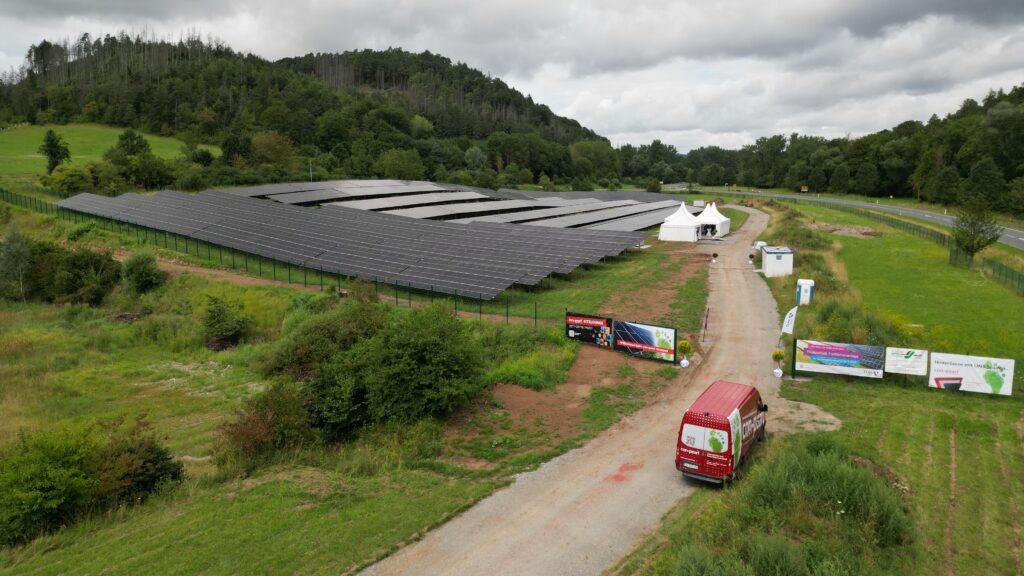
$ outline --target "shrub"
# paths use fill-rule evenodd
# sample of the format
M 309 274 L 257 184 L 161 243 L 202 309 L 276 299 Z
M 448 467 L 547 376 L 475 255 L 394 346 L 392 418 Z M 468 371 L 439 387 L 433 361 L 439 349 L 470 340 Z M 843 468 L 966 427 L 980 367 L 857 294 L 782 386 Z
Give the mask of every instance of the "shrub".
M 662 190 L 662 186 L 660 181 L 656 179 L 652 179 L 647 182 L 645 188 L 647 192 L 651 192 L 660 193 Z
M 38 535 L 55 530 L 70 523 L 89 503 L 92 484 L 86 472 L 86 463 L 92 450 L 91 440 L 88 436 L 68 430 L 59 430 L 53 432 L 28 436 L 22 433 L 15 444 L 7 449 L 0 459 L 0 544 L 11 545 L 27 541 Z
M 316 440 L 316 431 L 312 428 L 307 407 L 309 395 L 305 389 L 295 384 L 276 382 L 272 386 L 256 396 L 246 401 L 243 407 L 239 409 L 234 420 L 223 424 L 218 430 L 218 460 L 220 464 L 238 463 L 251 467 L 277 450 L 300 447 Z
M 125 283 L 137 293 L 144 293 L 163 285 L 167 278 L 167 274 L 159 269 L 156 258 L 151 252 L 137 252 L 123 262 L 122 273 Z
M 350 291 L 350 298 L 343 301 L 333 310 L 306 317 L 258 361 L 260 370 L 266 373 L 286 372 L 300 379 L 312 376 L 336 355 L 351 348 L 357 341 L 374 336 L 385 324 L 387 320 L 385 308 L 378 302 L 371 285 L 367 290 L 366 283 L 357 283 Z
M 202 320 L 204 341 L 207 347 L 213 350 L 220 350 L 237 345 L 246 334 L 251 324 L 251 319 L 242 312 L 241 305 L 236 302 L 229 302 L 222 298 L 207 294 L 207 304 L 204 310 Z
M 97 228 L 94 222 L 90 221 L 77 223 L 68 230 L 66 234 L 67 241 L 75 242 L 81 240 L 87 236 Z
M 143 501 L 165 483 L 180 481 L 183 476 L 182 464 L 173 460 L 170 451 L 159 443 L 144 420 L 140 417 L 131 428 L 122 429 L 122 420 L 97 428 L 80 429 L 60 428 L 30 435 L 22 433 L 15 444 L 7 448 L 0 458 L 0 544 L 9 545 L 27 541 L 38 535 L 62 528 L 90 510 L 99 510 Z
M 104 425 L 107 441 L 96 448 L 89 458 L 89 475 L 93 482 L 92 493 L 92 505 L 108 509 L 119 505 L 139 503 L 158 490 L 162 484 L 180 482 L 184 475 L 183 465 L 174 459 L 169 449 L 160 444 L 149 423 L 141 416 L 130 426 L 125 429 L 123 418 Z
M 360 341 L 353 348 L 326 367 L 314 381 L 315 419 L 330 437 L 339 437 L 366 423 L 416 419 L 447 414 L 469 401 L 481 389 L 482 348 L 469 332 L 469 324 L 460 322 L 446 305 L 438 303 L 426 308 L 412 310 L 398 318 L 371 338 Z

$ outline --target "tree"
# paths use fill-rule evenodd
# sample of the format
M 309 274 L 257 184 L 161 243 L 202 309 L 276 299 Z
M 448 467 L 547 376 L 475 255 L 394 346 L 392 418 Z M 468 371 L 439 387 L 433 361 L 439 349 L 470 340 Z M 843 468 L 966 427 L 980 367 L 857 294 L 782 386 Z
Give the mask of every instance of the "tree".
M 961 188 L 961 178 L 955 167 L 951 166 L 945 166 L 940 171 L 935 181 L 933 197 L 934 200 L 945 205 L 950 205 L 956 202 Z
M 646 189 L 647 192 L 651 192 L 660 193 L 662 189 L 661 182 L 656 179 L 652 179 L 647 182 L 645 190 Z
M 998 240 L 1003 230 L 996 222 L 988 201 L 981 193 L 972 193 L 967 197 L 958 211 L 953 231 L 953 238 L 958 248 L 967 254 L 969 267 L 975 255 Z
M 822 166 L 815 166 L 810 172 L 808 179 L 808 184 L 811 191 L 816 192 L 824 192 L 828 181 Z
M 147 138 L 131 129 L 127 129 L 119 135 L 117 143 L 104 154 L 104 159 L 116 163 L 125 163 L 127 157 L 151 153 L 151 148 Z
M 487 155 L 482 149 L 476 146 L 473 146 L 466 150 L 464 156 L 466 167 L 470 170 L 480 170 L 486 167 L 488 163 Z
M 961 196 L 964 200 L 974 195 L 979 195 L 986 200 L 990 207 L 999 207 L 1006 189 L 1006 183 L 999 168 L 990 157 L 985 156 L 972 165 L 968 178 L 962 183 Z
M 829 192 L 843 194 L 849 191 L 850 178 L 849 167 L 844 163 L 837 166 L 833 173 L 829 183 Z
M 263 131 L 253 135 L 251 141 L 251 156 L 254 162 L 260 164 L 264 163 L 279 166 L 286 169 L 290 169 L 294 165 L 293 148 L 288 138 L 279 133 L 272 131 Z
M 386 178 L 409 180 L 418 180 L 423 178 L 425 168 L 417 150 L 407 150 L 393 149 L 384 152 L 376 162 L 375 167 L 378 174 Z
M 1024 177 L 1020 177 L 1011 182 L 1010 189 L 1007 198 L 1007 204 L 1011 212 L 1017 216 L 1024 216 Z
M 861 164 L 857 171 L 854 183 L 854 192 L 858 194 L 867 195 L 874 195 L 878 185 L 878 173 L 877 168 L 873 162 L 868 161 Z
M 545 173 L 541 173 L 538 182 L 543 191 L 555 191 L 555 185 L 549 176 Z
M 416 139 L 428 138 L 434 134 L 434 125 L 426 118 L 418 114 L 411 119 L 410 126 L 411 135 Z
M 65 162 L 70 161 L 71 157 L 68 147 L 61 136 L 57 134 L 52 130 L 47 130 L 42 144 L 38 150 L 47 160 L 47 174 L 51 174 L 56 167 Z
M 11 223 L 0 250 L 0 295 L 13 294 L 24 301 L 26 297 L 25 283 L 30 263 L 30 252 L 26 242 L 15 224 Z

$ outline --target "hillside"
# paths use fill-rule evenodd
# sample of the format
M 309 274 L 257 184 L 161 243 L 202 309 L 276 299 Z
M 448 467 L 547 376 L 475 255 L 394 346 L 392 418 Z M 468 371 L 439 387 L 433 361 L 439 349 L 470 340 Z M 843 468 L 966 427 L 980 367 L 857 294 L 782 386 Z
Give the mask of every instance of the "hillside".
M 536 103 L 499 79 L 490 77 L 462 63 L 454 63 L 448 58 L 428 52 L 417 54 L 395 48 L 382 51 L 368 50 L 350 51 L 339 54 L 308 54 L 302 57 L 282 59 L 280 63 L 294 70 L 311 75 L 334 87 L 378 91 L 415 113 L 423 114 L 433 121 L 437 133 L 442 136 L 468 135 L 478 139 L 496 131 L 525 132 L 536 130 L 547 139 L 567 144 L 577 140 L 599 138 L 594 132 L 581 126 L 577 121 L 556 115 L 547 106 Z

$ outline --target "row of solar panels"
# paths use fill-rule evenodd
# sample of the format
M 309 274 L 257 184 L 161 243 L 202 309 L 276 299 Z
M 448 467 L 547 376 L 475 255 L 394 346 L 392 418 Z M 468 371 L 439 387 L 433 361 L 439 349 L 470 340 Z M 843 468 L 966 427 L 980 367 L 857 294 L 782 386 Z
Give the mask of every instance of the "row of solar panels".
M 476 222 L 515 222 L 547 227 L 593 227 L 604 230 L 626 231 L 646 229 L 659 224 L 676 204 L 663 195 L 631 191 L 619 193 L 601 193 L 602 200 L 578 193 L 547 193 L 501 190 L 507 197 L 503 198 L 487 191 L 419 181 L 377 180 L 339 180 L 322 182 L 276 184 L 227 190 L 231 194 L 249 197 L 264 197 L 286 204 L 329 204 L 416 218 L 451 220 L 461 223 Z
M 265 201 L 221 191 L 208 191 L 195 195 L 167 191 L 151 196 L 128 194 L 113 198 L 83 194 L 58 202 L 63 208 L 152 228 L 297 265 L 387 283 L 489 300 L 513 285 L 534 285 L 553 273 L 568 273 L 582 264 L 595 263 L 608 256 L 619 254 L 642 241 L 643 233 L 531 228 L 503 223 L 475 223 L 467 225 L 448 222 L 415 219 L 340 206 L 326 206 L 319 210 Z

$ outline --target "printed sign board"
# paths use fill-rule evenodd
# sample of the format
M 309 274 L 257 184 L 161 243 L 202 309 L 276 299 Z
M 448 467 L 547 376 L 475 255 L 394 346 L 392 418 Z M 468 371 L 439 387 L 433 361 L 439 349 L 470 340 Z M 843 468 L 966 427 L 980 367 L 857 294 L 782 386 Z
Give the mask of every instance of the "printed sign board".
M 619 321 L 615 320 L 614 325 L 614 345 L 615 349 L 640 357 L 674 362 L 676 357 L 676 332 L 674 328 Z
M 566 327 L 566 334 L 568 338 L 607 348 L 613 348 L 612 319 L 568 312 L 565 319 Z
M 884 347 L 815 341 L 797 340 L 795 369 L 802 371 L 848 375 L 875 378 L 883 378 Z
M 1012 391 L 1015 361 L 1011 359 L 1003 359 L 939 353 L 931 353 L 929 387 L 1004 395 L 1010 395 Z
M 885 372 L 890 373 L 894 373 L 923 376 L 928 374 L 928 351 L 915 349 L 886 347 Z

